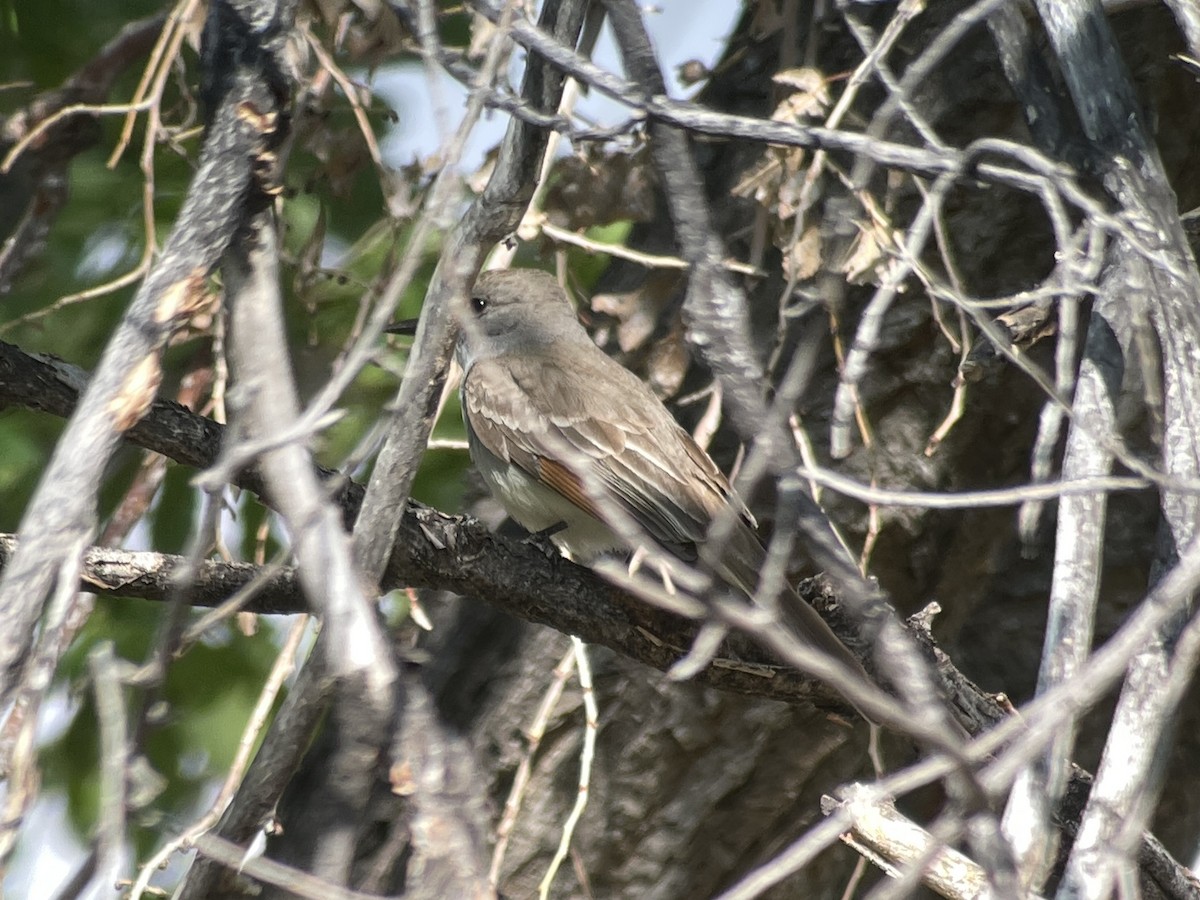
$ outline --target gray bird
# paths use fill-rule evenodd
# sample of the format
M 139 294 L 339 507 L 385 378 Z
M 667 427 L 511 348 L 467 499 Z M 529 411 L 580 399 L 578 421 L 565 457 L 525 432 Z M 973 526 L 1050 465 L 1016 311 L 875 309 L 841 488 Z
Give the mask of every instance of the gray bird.
M 715 519 L 731 507 L 737 512 L 732 534 L 715 558 L 716 574 L 749 597 L 754 594 L 766 555 L 751 515 L 720 469 L 642 381 L 599 349 L 579 321 L 564 291 L 551 276 L 537 270 L 511 270 L 482 273 L 472 290 L 469 303 L 473 321 L 465 323 L 456 354 L 464 372 L 461 394 L 470 454 L 489 488 L 511 516 L 530 532 L 554 531 L 550 538 L 574 560 L 586 564 L 605 554 L 636 550 L 607 522 L 615 519 L 604 511 L 618 509 L 662 549 L 680 559 L 695 559 Z M 804 640 L 861 673 L 861 666 L 815 611 L 789 588 L 784 601 L 790 622 Z

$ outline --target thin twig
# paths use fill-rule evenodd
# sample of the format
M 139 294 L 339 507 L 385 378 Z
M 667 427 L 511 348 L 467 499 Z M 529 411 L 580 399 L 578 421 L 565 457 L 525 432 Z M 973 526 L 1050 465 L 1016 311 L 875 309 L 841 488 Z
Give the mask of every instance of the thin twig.
M 552 672 L 552 677 L 532 722 L 525 733 L 526 747 L 516 770 L 495 836 L 495 845 L 489 871 L 489 884 L 494 888 L 499 887 L 501 867 L 532 771 L 533 762 L 545 733 L 550 717 L 563 693 L 567 680 L 574 670 L 576 654 L 574 642 Z
M 574 830 L 588 802 L 592 763 L 594 756 L 599 715 L 592 682 L 591 668 L 587 658 L 586 646 L 579 638 L 571 636 L 572 649 L 579 680 L 585 714 L 584 735 L 580 757 L 580 772 L 576 800 L 563 827 L 561 839 L 555 854 L 539 886 L 539 900 L 547 900 L 552 883 L 559 867 L 567 855 Z

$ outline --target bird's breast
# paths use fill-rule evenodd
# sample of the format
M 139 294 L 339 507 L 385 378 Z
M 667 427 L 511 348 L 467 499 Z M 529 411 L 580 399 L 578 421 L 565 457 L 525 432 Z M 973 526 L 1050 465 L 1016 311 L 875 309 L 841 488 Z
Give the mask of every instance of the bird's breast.
M 551 536 L 551 540 L 575 561 L 585 563 L 610 552 L 625 549 L 623 543 L 609 527 L 554 490 L 541 483 L 518 466 L 494 455 L 476 439 L 468 424 L 468 440 L 471 457 L 491 493 L 497 498 L 510 516 L 529 532 L 539 532 L 561 523 L 567 526 Z

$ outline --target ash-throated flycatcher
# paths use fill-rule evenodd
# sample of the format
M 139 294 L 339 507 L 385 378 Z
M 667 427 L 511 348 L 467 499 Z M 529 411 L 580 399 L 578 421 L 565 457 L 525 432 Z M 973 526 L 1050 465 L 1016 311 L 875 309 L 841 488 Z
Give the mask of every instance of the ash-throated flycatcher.
M 616 510 L 668 553 L 681 559 L 694 558 L 715 519 L 733 506 L 736 520 L 725 546 L 707 555 L 720 578 L 752 597 L 766 556 L 750 514 L 718 467 L 642 381 L 600 350 L 580 323 L 564 291 L 549 274 L 533 270 L 507 270 L 482 273 L 469 298 L 471 321 L 464 324 L 457 353 L 463 372 L 462 405 L 471 456 L 493 494 L 517 522 L 534 533 L 560 527 L 550 538 L 576 561 L 586 564 L 606 552 L 636 550 L 609 522 L 617 523 L 609 511 Z M 785 617 L 801 638 L 861 673 L 861 666 L 813 609 L 788 587 Z

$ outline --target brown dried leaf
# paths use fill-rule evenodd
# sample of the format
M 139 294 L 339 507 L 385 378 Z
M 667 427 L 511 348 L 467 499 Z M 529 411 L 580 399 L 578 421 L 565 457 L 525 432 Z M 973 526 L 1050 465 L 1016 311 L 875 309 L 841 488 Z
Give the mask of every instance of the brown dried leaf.
M 795 216 L 799 206 L 803 183 L 802 175 L 807 157 L 803 148 L 768 147 L 759 162 L 749 169 L 732 190 L 734 196 L 752 197 L 781 222 L 787 222 Z M 772 115 L 772 120 L 791 124 L 802 124 L 823 118 L 831 102 L 825 77 L 819 70 L 808 68 L 794 68 L 779 72 L 773 78 L 776 84 L 793 89 L 777 106 Z
M 752 197 L 766 207 L 770 198 L 778 189 L 782 164 L 779 155 L 769 154 L 747 171 L 731 190 L 731 194 L 736 197 Z
M 647 305 L 642 302 L 642 293 L 639 289 L 627 292 L 595 294 L 591 302 L 591 307 L 594 311 L 615 319 L 617 323 L 616 334 L 619 347 L 623 353 L 628 353 L 642 345 L 654 331 L 657 321 L 657 309 L 647 309 Z
M 202 35 L 207 18 L 207 4 L 196 4 L 191 11 L 191 15 L 180 25 L 186 43 L 194 53 L 200 54 L 201 50 Z
M 778 104 L 772 116 L 773 121 L 795 124 L 802 124 L 807 120 L 823 119 L 830 105 L 830 97 L 827 80 L 821 71 L 811 68 L 794 68 L 779 71 L 771 79 L 777 84 L 794 90 Z
M 643 346 L 655 330 L 663 310 L 670 301 L 680 276 L 678 272 L 671 270 L 657 270 L 647 277 L 639 287 L 627 292 L 597 294 L 591 298 L 591 310 L 616 320 L 616 333 L 619 349 L 627 354 Z
M 388 3 L 377 0 L 316 0 L 315 5 L 322 23 L 335 34 L 333 50 L 345 56 L 347 63 L 371 67 L 395 58 L 409 37 L 398 16 Z
M 648 222 L 654 218 L 654 173 L 647 153 L 641 149 L 631 152 L 607 152 L 589 149 L 578 155 L 561 160 L 554 168 L 552 183 L 546 195 L 544 207 L 550 222 L 564 228 L 577 231 L 592 226 L 621 221 Z
M 852 284 L 880 284 L 891 259 L 885 247 L 894 246 L 894 242 L 876 226 L 862 227 L 841 269 Z
M 821 269 L 821 242 L 819 228 L 811 225 L 790 248 L 785 249 L 782 260 L 783 273 L 791 281 L 804 281 L 814 276 Z
M 996 322 L 1004 327 L 1015 346 L 1026 349 L 1044 338 L 1054 334 L 1057 329 L 1057 321 L 1051 314 L 1053 310 L 1049 305 L 1030 304 L 1010 311 L 997 317 Z
M 646 364 L 648 384 L 660 399 L 668 399 L 678 394 L 683 384 L 690 362 L 690 356 L 686 345 L 682 323 L 676 320 L 671 329 L 663 339 L 654 343 Z
M 359 132 L 355 130 L 350 130 L 335 132 L 329 130 L 320 148 L 314 153 L 324 164 L 321 174 L 332 195 L 336 197 L 347 197 L 357 181 L 358 174 L 371 164 L 370 154 Z

